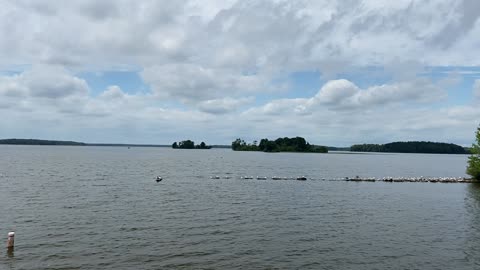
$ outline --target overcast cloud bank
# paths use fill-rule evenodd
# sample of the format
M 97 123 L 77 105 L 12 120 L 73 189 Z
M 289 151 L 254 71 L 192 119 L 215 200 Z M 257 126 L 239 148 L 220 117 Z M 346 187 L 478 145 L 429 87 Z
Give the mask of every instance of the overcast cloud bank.
M 475 52 L 480 46 L 480 2 L 472 0 L 450 1 L 116 1 L 0 1 L 0 111 L 0 137 L 62 139 L 92 142 L 165 143 L 184 137 L 214 143 L 228 143 L 240 136 L 248 140 L 280 136 L 302 136 L 314 143 L 333 145 L 347 145 L 366 142 L 381 143 L 397 140 L 428 140 L 452 142 L 467 145 L 473 141 L 473 132 L 480 120 L 480 55 Z M 149 91 L 125 87 L 119 82 L 100 90 L 81 74 L 88 72 L 107 73 L 120 70 L 138 74 Z M 296 77 L 303 72 L 319 78 L 302 85 Z

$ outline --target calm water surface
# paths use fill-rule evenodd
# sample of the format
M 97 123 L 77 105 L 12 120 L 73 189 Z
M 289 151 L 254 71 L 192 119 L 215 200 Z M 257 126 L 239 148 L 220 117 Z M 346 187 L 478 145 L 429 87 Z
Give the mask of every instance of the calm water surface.
M 471 184 L 395 183 L 357 183 L 338 181 L 321 181 L 349 176 L 463 176 L 467 157 L 462 155 L 380 154 L 318 154 L 235 152 L 228 150 L 175 150 L 163 148 L 0 146 L 0 241 L 11 230 L 16 231 L 16 246 L 13 254 L 2 251 L 0 255 L 0 269 L 480 269 L 480 186 Z M 308 176 L 309 181 L 240 180 L 243 175 L 262 176 Z M 212 175 L 228 176 L 232 179 L 211 180 Z M 164 181 L 155 184 L 155 175 L 163 175 Z

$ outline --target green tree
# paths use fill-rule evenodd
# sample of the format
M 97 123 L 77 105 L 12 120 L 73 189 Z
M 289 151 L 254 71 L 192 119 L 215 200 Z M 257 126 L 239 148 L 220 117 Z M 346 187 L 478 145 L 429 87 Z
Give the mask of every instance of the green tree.
M 469 157 L 468 161 L 467 174 L 471 175 L 474 179 L 479 180 L 480 180 L 480 125 L 477 129 L 476 134 L 476 143 L 473 144 L 471 150 L 472 155 Z
M 273 141 L 267 141 L 265 145 L 264 151 L 267 152 L 274 152 L 276 150 L 277 146 L 275 142 Z
M 261 139 L 259 144 L 258 147 L 260 151 L 265 151 L 266 146 L 268 142 L 268 139 Z
M 179 148 L 184 149 L 194 149 L 194 142 L 190 140 L 184 140 L 179 143 Z
M 238 138 L 233 142 L 232 143 L 232 149 L 235 150 L 240 150 L 241 147 L 245 146 L 245 142 L 239 138 Z
M 232 142 L 232 149 L 235 151 L 252 151 L 275 152 L 306 152 L 327 153 L 328 149 L 323 146 L 318 146 L 309 144 L 304 138 L 296 136 L 298 137 L 290 138 L 286 137 L 282 138 L 278 138 L 275 140 L 261 139 L 259 143 L 256 139 L 252 144 L 248 144 L 243 140 L 239 138 Z
M 172 148 L 176 149 L 177 147 L 178 149 L 178 145 L 177 142 L 175 142 L 172 144 Z

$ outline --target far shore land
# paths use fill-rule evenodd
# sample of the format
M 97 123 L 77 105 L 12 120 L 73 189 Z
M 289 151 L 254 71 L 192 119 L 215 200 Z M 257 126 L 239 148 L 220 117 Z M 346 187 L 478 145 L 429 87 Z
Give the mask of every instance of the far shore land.
M 428 142 L 395 142 L 387 144 L 359 144 L 348 147 L 318 146 L 311 145 L 315 147 L 323 147 L 326 149 L 321 151 L 286 151 L 288 152 L 326 152 L 331 151 L 348 154 L 353 153 L 359 154 L 364 153 L 413 153 L 436 154 L 470 154 L 470 148 L 448 143 Z M 114 143 L 88 143 L 72 141 L 51 140 L 31 139 L 18 139 L 0 139 L 0 145 L 35 145 L 58 146 L 102 146 L 125 147 L 167 147 L 171 148 L 172 144 L 136 144 Z M 208 145 L 212 148 L 217 148 L 232 149 L 232 145 Z M 233 149 L 237 151 L 257 151 L 247 147 L 251 145 L 247 143 L 245 149 Z M 278 152 L 286 152 L 284 151 L 275 151 Z
M 132 147 L 167 147 L 171 148 L 171 145 L 155 144 L 135 144 L 113 143 L 88 143 L 71 141 L 51 140 L 29 139 L 0 139 L 0 145 L 34 145 L 57 146 L 95 146 Z M 210 145 L 214 148 L 231 148 L 231 146 L 227 145 Z

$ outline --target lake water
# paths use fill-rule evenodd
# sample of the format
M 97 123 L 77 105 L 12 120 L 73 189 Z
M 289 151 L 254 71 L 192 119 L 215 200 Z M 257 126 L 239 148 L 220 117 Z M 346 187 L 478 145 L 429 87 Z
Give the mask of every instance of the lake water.
M 351 154 L 339 153 L 319 154 L 236 152 L 224 149 L 200 150 L 176 150 L 165 148 L 13 146 L 0 146 L 0 241 L 13 229 L 16 233 L 16 244 L 13 254 L 3 250 L 0 255 L 0 269 L 480 269 L 480 186 L 475 184 L 396 183 L 358 183 L 339 181 L 322 181 L 349 176 L 464 176 L 467 155 L 385 154 Z M 308 181 L 241 180 L 245 176 L 308 176 Z M 232 179 L 209 179 L 213 175 L 228 176 Z M 165 179 L 158 184 L 153 180 L 159 174 Z

